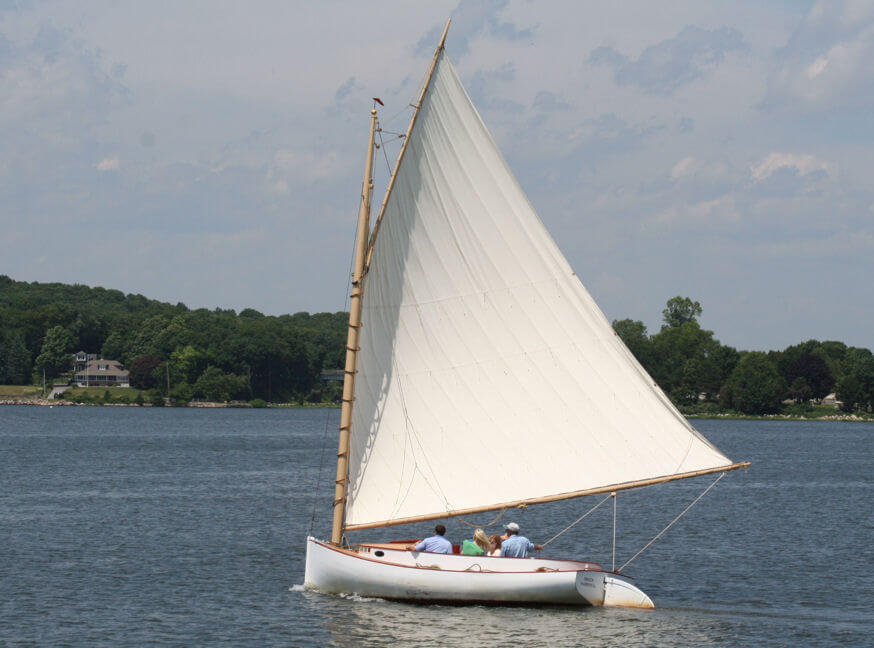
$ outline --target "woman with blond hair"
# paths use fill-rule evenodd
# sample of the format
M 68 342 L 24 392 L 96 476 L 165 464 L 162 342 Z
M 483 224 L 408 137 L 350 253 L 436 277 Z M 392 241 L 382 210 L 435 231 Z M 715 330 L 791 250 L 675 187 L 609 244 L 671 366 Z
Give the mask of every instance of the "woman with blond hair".
M 477 528 L 473 535 L 473 540 L 464 539 L 461 553 L 468 555 L 484 555 L 491 550 L 491 545 L 489 540 L 482 528 Z

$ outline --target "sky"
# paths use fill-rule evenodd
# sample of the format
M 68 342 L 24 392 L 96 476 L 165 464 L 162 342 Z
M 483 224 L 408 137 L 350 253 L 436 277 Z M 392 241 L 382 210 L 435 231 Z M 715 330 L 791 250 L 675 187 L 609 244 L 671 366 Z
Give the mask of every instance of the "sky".
M 377 152 L 375 196 L 380 200 L 400 143 L 389 131 L 403 132 L 446 17 L 453 17 L 446 50 L 514 173 L 569 262 L 609 319 L 636 318 L 657 333 L 666 299 L 679 294 L 702 302 L 701 323 L 722 342 L 743 349 L 780 349 L 810 338 L 874 347 L 874 2 L 745 1 L 603 2 L 506 0 L 325 2 L 91 2 L 0 0 L 0 272 L 18 280 L 99 285 L 191 307 L 254 308 L 267 314 L 344 309 L 372 96 L 381 97 L 384 146 Z

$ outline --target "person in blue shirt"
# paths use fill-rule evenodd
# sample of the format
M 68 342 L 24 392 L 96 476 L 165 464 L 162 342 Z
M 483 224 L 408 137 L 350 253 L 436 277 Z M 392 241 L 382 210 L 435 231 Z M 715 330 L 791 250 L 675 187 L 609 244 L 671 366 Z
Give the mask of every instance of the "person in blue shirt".
M 516 557 L 523 558 L 527 557 L 529 551 L 542 549 L 542 545 L 536 545 L 530 542 L 526 537 L 519 535 L 520 526 L 516 523 L 511 521 L 505 527 L 507 538 L 502 541 L 501 548 L 501 555 L 504 557 Z
M 443 524 L 438 524 L 435 528 L 435 535 L 424 539 L 414 546 L 411 545 L 406 548 L 412 551 L 451 554 L 453 550 L 451 542 L 444 537 L 446 530 Z

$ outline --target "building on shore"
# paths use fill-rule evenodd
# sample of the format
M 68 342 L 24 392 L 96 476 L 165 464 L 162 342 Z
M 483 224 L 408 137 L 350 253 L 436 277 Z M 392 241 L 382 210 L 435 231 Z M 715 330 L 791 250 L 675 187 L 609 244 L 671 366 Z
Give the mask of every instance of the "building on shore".
M 76 368 L 73 378 L 73 382 L 80 387 L 129 387 L 129 373 L 120 362 L 98 358 L 88 359 L 80 363 L 79 356 L 84 354 L 80 352 L 76 359 Z

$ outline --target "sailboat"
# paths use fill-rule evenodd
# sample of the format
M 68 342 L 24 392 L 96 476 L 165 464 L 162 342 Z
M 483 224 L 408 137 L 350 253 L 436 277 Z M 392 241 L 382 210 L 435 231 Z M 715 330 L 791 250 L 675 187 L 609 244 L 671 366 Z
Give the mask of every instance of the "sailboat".
M 745 467 L 748 463 L 733 463 L 688 423 L 621 341 L 572 270 L 527 199 L 465 91 L 445 51 L 447 22 L 421 91 L 372 231 L 370 221 L 376 109 L 372 110 L 359 217 L 351 297 L 331 540 L 307 539 L 304 587 L 322 592 L 430 602 L 654 607 L 650 598 L 622 574 L 592 562 L 535 557 L 520 558 L 428 553 L 408 549 L 407 542 L 348 543 L 349 532 L 514 508 L 617 491 Z

